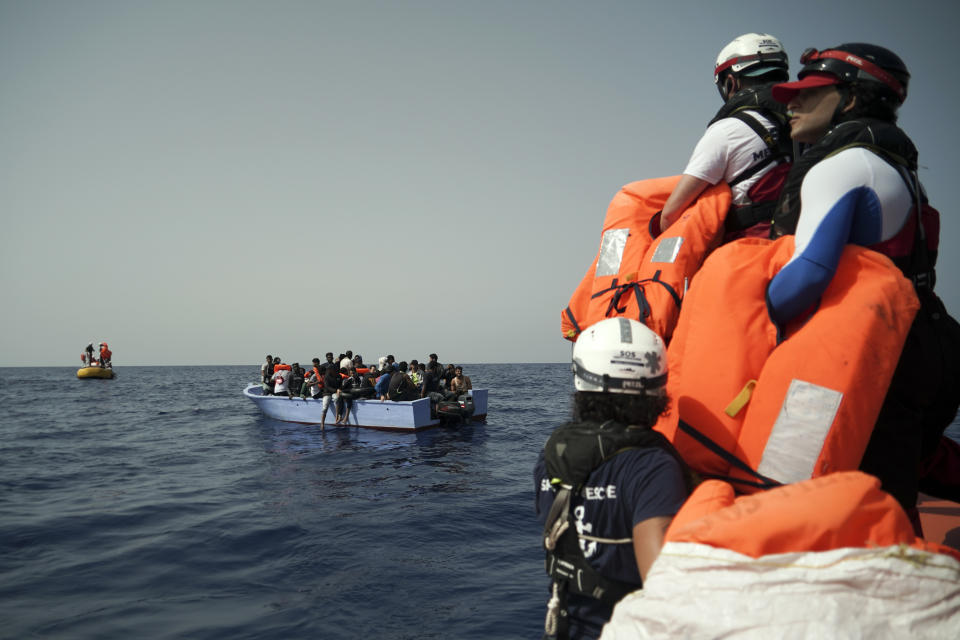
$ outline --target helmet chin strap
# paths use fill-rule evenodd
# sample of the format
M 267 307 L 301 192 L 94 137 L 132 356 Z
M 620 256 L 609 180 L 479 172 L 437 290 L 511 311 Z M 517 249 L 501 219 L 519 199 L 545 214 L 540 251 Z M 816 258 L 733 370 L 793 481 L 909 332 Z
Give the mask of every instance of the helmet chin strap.
M 846 84 L 837 85 L 837 90 L 840 96 L 840 100 L 832 115 L 830 123 L 831 128 L 836 125 L 845 120 L 845 109 L 850 99 L 851 91 L 851 84 Z
M 728 72 L 721 83 L 717 85 L 720 94 L 724 102 L 727 102 L 738 90 L 738 79 L 733 74 Z
M 666 372 L 658 376 L 652 377 L 642 377 L 628 379 L 613 377 L 606 373 L 600 374 L 589 371 L 578 361 L 573 361 L 572 369 L 576 376 L 588 383 L 601 387 L 603 392 L 608 392 L 612 389 L 627 390 L 633 390 L 646 393 L 655 392 L 666 385 L 668 375 Z

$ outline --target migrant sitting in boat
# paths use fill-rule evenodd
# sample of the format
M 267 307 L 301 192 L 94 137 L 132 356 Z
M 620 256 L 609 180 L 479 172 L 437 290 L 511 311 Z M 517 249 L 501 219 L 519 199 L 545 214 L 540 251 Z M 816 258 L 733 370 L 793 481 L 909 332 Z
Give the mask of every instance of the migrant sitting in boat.
M 392 354 L 380 357 L 377 366 L 365 366 L 362 356 L 349 349 L 335 357 L 333 352 L 326 352 L 323 364 L 317 356 L 312 359 L 312 369 L 304 372 L 296 362 L 291 365 L 283 364 L 280 357 L 268 354 L 260 372 L 262 395 L 277 395 L 295 399 L 321 400 L 324 404 L 321 426 L 325 427 L 326 413 L 332 406 L 335 424 L 344 424 L 355 400 L 369 398 L 385 401 L 410 401 L 422 398 L 430 398 L 432 414 L 453 411 L 464 416 L 470 412 L 468 396 L 473 387 L 469 377 L 464 375 L 461 367 L 447 365 L 445 373 L 436 353 L 430 353 L 426 364 L 414 359 L 397 363 Z M 459 401 L 460 407 L 454 407 Z

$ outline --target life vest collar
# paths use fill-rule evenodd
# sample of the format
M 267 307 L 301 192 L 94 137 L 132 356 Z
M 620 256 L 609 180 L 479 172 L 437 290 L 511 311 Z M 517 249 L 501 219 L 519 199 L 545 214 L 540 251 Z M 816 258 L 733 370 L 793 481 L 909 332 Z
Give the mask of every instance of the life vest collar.
M 916 147 L 907 135 L 894 124 L 874 119 L 865 119 L 844 121 L 834 127 L 819 141 L 808 148 L 794 163 L 788 175 L 774 213 L 771 237 L 776 238 L 795 233 L 801 207 L 800 190 L 803 180 L 812 167 L 827 157 L 851 147 L 862 146 L 875 152 L 894 166 L 901 166 L 912 172 L 917 171 L 918 155 Z

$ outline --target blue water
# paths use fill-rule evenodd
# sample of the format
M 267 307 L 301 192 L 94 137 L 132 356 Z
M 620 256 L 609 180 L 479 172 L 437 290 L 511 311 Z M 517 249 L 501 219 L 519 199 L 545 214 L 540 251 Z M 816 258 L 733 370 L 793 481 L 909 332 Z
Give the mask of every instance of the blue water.
M 0 400 L 4 409 L 0 446 L 0 638 L 86 638 L 295 639 L 382 638 L 503 639 L 540 637 L 546 595 L 538 526 L 533 515 L 532 466 L 550 430 L 568 417 L 569 365 L 468 365 L 475 386 L 491 389 L 488 422 L 454 430 L 440 429 L 414 434 L 390 434 L 352 428 L 319 429 L 267 420 L 240 393 L 259 367 L 118 367 L 115 380 L 77 380 L 73 368 L 0 369 Z M 960 439 L 960 422 L 949 433 Z
M 569 365 L 467 365 L 475 386 L 490 388 L 488 423 L 412 434 L 391 434 L 353 428 L 320 429 L 266 420 L 240 392 L 255 375 L 260 367 L 118 367 L 115 380 L 77 380 L 74 368 L 0 369 L 0 400 L 4 409 L 0 461 L 0 638 L 311 638 L 538 638 L 547 594 L 532 499 L 532 466 L 550 430 L 568 416 Z

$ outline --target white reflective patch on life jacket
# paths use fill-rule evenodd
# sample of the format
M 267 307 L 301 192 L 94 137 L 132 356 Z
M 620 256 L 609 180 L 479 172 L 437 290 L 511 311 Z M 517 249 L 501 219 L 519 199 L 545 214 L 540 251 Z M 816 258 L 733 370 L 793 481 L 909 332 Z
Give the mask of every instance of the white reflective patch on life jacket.
M 680 236 L 664 238 L 660 241 L 651 258 L 651 262 L 670 263 L 675 262 L 684 239 Z
M 772 429 L 757 471 L 761 474 L 784 483 L 798 482 L 812 477 L 815 465 L 834 421 L 843 396 L 841 392 L 797 379 L 793 379 Z
M 630 230 L 627 227 L 622 229 L 610 229 L 604 232 L 602 240 L 595 273 L 595 277 L 614 275 L 618 274 L 620 270 L 621 261 Z

